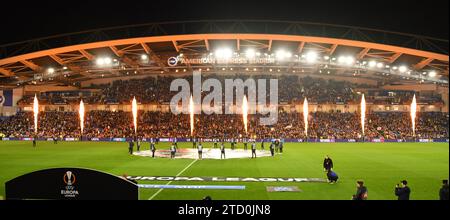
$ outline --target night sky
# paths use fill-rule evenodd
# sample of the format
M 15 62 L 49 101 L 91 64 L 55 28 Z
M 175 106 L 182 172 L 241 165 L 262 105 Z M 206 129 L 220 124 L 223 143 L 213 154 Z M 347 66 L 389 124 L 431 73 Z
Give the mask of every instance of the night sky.
M 19 1 L 11 2 L 0 12 L 1 22 L 1 30 L 0 44 L 25 40 L 59 34 L 106 27 L 162 21 L 202 20 L 207 19 L 256 19 L 302 21 L 316 22 L 357 26 L 417 34 L 448 39 L 449 0 L 441 0 L 415 1 L 409 0 L 378 0 L 374 1 L 336 0 L 331 1 L 312 0 L 308 1 L 300 0 L 287 1 L 281 0 L 242 0 L 238 1 L 230 0 L 199 0 L 169 1 L 171 0 L 123 1 L 111 0 L 107 1 L 84 2 L 80 1 Z

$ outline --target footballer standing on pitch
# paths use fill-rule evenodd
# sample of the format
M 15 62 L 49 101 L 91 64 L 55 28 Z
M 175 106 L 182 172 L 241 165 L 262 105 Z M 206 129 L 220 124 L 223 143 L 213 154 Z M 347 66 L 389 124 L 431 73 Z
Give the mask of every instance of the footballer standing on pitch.
M 273 141 L 270 145 L 270 148 L 271 156 L 274 157 L 275 150 L 274 147 L 275 147 Z
M 245 138 L 243 139 L 244 145 L 244 150 L 247 150 L 248 146 L 246 145 L 248 145 L 247 140 L 248 142 L 247 138 Z
M 196 140 L 194 137 L 192 140 L 192 148 L 196 148 Z
M 153 141 L 153 140 L 152 138 L 150 145 L 150 149 L 152 153 L 152 158 L 154 158 L 155 150 L 156 150 L 155 145 Z
M 284 139 L 281 139 L 279 147 L 279 150 L 282 155 L 283 151 Z
M 136 145 L 137 143 L 137 152 L 140 152 L 140 147 L 141 143 L 140 138 L 137 138 Z
M 221 151 L 221 160 L 223 155 L 223 159 L 227 159 L 225 157 L 225 147 L 223 142 L 222 141 L 220 149 Z
M 37 137 L 36 134 L 33 138 L 32 144 L 33 142 L 33 147 L 36 147 L 36 143 Z
M 213 148 L 217 148 L 218 142 L 217 144 L 217 139 L 215 137 L 214 141 Z
M 170 148 L 171 154 L 171 159 L 174 159 L 175 157 L 176 152 L 176 148 L 174 144 L 172 144 Z
M 252 143 L 251 147 L 252 153 L 252 158 L 256 158 L 256 141 L 255 141 L 253 142 Z
M 130 140 L 129 143 L 129 154 L 133 154 L 133 148 L 134 144 L 132 140 Z
M 202 153 L 203 149 L 202 144 L 203 143 L 199 142 L 198 149 L 198 156 L 201 161 L 202 158 Z

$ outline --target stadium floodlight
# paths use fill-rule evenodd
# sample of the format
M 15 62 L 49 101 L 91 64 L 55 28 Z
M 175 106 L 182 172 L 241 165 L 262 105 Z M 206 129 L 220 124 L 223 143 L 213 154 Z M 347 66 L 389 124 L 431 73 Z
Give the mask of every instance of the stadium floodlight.
M 148 60 L 148 55 L 144 54 L 142 55 L 141 56 L 141 60 L 144 61 Z
M 384 66 L 384 64 L 380 62 L 380 63 L 377 64 L 377 68 L 383 68 Z
M 306 56 L 306 60 L 308 63 L 312 63 L 316 62 L 316 61 L 318 57 L 318 56 L 317 52 L 313 51 L 311 51 L 307 53 Z
M 292 53 L 284 51 L 285 50 L 278 50 L 276 53 L 276 58 L 279 60 L 283 60 L 287 58 L 291 58 L 292 57 Z
M 232 58 L 233 54 L 232 50 L 229 48 L 220 48 L 222 49 L 218 49 L 215 54 L 217 58 L 222 59 L 228 59 Z
M 287 52 L 286 55 L 287 58 L 291 58 L 292 57 L 292 53 L 291 52 Z
M 370 61 L 369 63 L 369 67 L 373 68 L 374 67 L 377 65 L 376 61 Z
M 110 65 L 112 63 L 112 59 L 108 57 L 104 58 L 104 61 L 105 65 Z
M 429 77 L 436 77 L 437 76 L 437 72 L 436 71 L 432 71 L 430 72 L 429 73 Z
M 246 53 L 245 54 L 248 59 L 252 59 L 255 58 L 256 54 L 255 50 L 253 49 L 247 49 Z
M 408 71 L 408 68 L 405 66 L 401 66 L 400 68 L 399 66 L 399 71 L 402 73 L 404 73 Z
M 97 58 L 96 63 L 98 66 L 103 66 L 104 64 L 104 59 L 102 58 Z
M 53 74 L 55 71 L 55 69 L 53 68 L 48 68 L 47 71 L 48 74 Z
M 112 59 L 108 57 L 100 57 L 96 59 L 96 64 L 99 66 L 108 66 L 112 64 Z
M 338 63 L 348 65 L 352 65 L 355 61 L 355 59 L 351 56 L 340 56 L 338 59 Z
M 347 65 L 351 65 L 354 64 L 355 60 L 353 57 L 349 56 L 346 58 L 345 64 Z

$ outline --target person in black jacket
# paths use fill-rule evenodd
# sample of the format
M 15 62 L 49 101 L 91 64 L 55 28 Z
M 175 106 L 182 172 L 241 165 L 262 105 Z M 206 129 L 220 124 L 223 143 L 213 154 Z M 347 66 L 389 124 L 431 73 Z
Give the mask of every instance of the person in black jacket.
M 398 198 L 398 200 L 408 200 L 410 199 L 410 195 L 411 191 L 409 187 L 406 185 L 408 184 L 406 180 L 402 180 L 400 184 L 397 184 L 395 190 L 395 194 Z
M 364 186 L 364 182 L 362 181 L 357 181 L 357 190 L 356 194 L 352 196 L 352 200 L 367 200 L 368 196 L 368 192 L 367 187 Z
M 440 200 L 449 200 L 449 187 L 448 180 L 443 180 L 443 184 L 442 188 L 441 188 L 439 193 L 440 197 Z
M 328 171 L 333 169 L 333 162 L 331 158 L 327 155 L 326 156 L 323 163 L 324 172 L 328 172 Z

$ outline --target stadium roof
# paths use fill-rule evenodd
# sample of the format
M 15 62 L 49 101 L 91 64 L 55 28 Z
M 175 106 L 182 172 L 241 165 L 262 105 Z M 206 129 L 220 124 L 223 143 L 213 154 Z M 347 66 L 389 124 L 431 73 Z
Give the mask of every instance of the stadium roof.
M 135 74 L 146 74 L 175 73 L 200 69 L 204 71 L 240 73 L 250 72 L 261 73 L 277 72 L 293 74 L 301 74 L 305 73 L 339 75 L 370 78 L 395 82 L 411 80 L 425 82 L 448 83 L 448 40 L 422 36 L 366 28 L 304 22 L 267 21 L 261 20 L 216 20 L 214 21 L 199 21 L 154 23 L 108 28 L 54 36 L 0 46 L 0 83 L 5 85 L 49 83 L 48 81 L 70 83 L 94 78 L 119 76 Z M 230 53 L 228 59 L 236 58 L 235 62 L 204 62 L 220 55 L 220 49 Z M 239 60 L 246 59 L 261 59 L 261 62 L 243 63 Z M 169 63 L 170 58 L 175 58 L 178 62 L 174 65 Z

